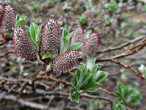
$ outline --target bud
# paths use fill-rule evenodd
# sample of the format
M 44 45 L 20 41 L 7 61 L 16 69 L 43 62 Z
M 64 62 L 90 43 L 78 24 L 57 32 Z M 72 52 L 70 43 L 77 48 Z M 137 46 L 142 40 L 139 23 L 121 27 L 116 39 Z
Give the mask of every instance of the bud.
M 97 54 L 99 43 L 99 35 L 98 37 L 97 33 L 92 33 L 86 40 L 83 46 L 82 47 L 82 54 L 83 52 L 86 56 L 87 55 L 91 57 L 95 56 L 96 52 Z
M 45 53 L 52 52 L 52 53 L 54 57 L 58 55 L 58 50 L 60 43 L 60 38 L 59 25 L 55 19 L 53 18 L 49 18 L 47 22 L 46 22 L 43 30 L 42 41 L 42 46 L 45 52 Z
M 78 42 L 82 43 L 84 41 L 83 32 L 82 28 L 80 27 L 78 27 L 73 33 L 72 37 L 71 38 L 70 44 L 78 43 Z
M 25 58 L 26 61 L 33 61 L 37 60 L 36 54 L 36 50 L 33 45 L 30 39 L 27 35 L 25 30 L 24 29 L 20 27 L 17 27 L 14 29 L 13 42 L 16 53 L 22 58 Z
M 70 51 L 68 51 L 64 53 L 63 54 L 56 57 L 53 62 L 53 72 L 58 73 L 63 73 L 67 72 L 77 65 L 79 61 L 80 57 L 80 55 L 78 51 L 74 50 Z
M 1 25 L 4 13 L 4 8 L 1 4 L 0 6 L 0 25 Z
M 15 18 L 16 18 L 15 13 L 12 7 L 10 6 L 12 5 L 7 5 L 4 9 L 5 11 L 2 23 L 2 27 L 1 32 L 3 33 L 7 31 L 12 31 L 12 27 L 16 26 L 15 25 L 15 21 L 16 23 Z

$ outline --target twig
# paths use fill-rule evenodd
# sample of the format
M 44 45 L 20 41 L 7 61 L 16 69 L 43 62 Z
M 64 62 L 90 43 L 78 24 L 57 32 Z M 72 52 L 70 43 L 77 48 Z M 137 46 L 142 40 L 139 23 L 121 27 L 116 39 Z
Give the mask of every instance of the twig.
M 48 108 L 46 107 L 48 106 L 44 105 L 41 104 L 28 101 L 25 100 L 21 98 L 17 98 L 16 96 L 12 95 L 5 95 L 4 98 L 6 100 L 10 100 L 15 101 L 21 104 L 22 105 L 28 106 L 32 108 L 39 109 L 43 109 L 44 110 Z
M 122 44 L 115 47 L 110 47 L 101 51 L 98 51 L 98 55 L 100 53 L 103 53 L 116 50 L 120 49 L 130 44 L 138 41 L 144 38 L 143 36 L 136 38 L 127 42 Z
M 116 96 L 113 92 L 107 90 L 102 88 L 97 88 L 97 90 L 101 91 L 109 95 Z
M 138 52 L 139 51 L 144 48 L 145 45 L 146 47 L 146 37 L 141 41 L 140 42 L 140 43 L 134 46 L 133 46 L 126 50 L 128 51 L 125 52 L 108 58 L 98 58 L 97 57 L 96 62 L 103 61 L 111 61 L 111 59 L 122 58 L 133 54 Z
M 15 53 L 15 51 L 14 50 L 10 50 L 5 53 L 2 53 L 0 54 L 0 58 L 5 56 L 9 54 L 10 53 Z
M 127 65 L 119 61 L 112 59 L 109 60 L 111 61 L 122 66 L 126 68 L 130 68 L 136 75 L 143 79 L 144 79 L 140 72 L 139 72 L 130 65 Z
M 4 40 L 0 42 L 0 46 L 6 43 L 7 41 L 8 40 Z

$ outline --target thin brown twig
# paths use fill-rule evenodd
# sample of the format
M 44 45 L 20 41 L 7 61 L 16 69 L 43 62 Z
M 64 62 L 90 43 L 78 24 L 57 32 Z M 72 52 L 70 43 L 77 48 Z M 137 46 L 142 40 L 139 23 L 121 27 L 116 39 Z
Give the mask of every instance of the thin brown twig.
M 115 47 L 110 47 L 106 49 L 101 50 L 103 51 L 98 51 L 98 55 L 99 53 L 103 53 L 116 50 L 120 49 L 132 43 L 134 43 L 144 38 L 143 36 L 136 38 L 132 40 L 126 42 L 122 44 Z
M 101 61 L 99 62 L 104 61 L 111 61 L 111 59 L 122 58 L 133 54 L 136 53 L 142 49 L 146 46 L 146 36 L 142 41 L 141 40 L 139 44 L 138 42 L 138 44 L 133 46 L 128 49 L 123 53 L 117 55 L 107 58 L 97 58 L 96 61 L 97 62 Z
M 138 71 L 131 66 L 133 65 L 127 65 L 121 62 L 114 59 L 110 59 L 110 61 L 111 61 L 124 67 L 127 68 L 131 69 L 136 75 L 143 79 L 144 79 L 144 78 L 139 71 Z
M 2 53 L 0 54 L 0 58 L 5 56 L 9 54 L 10 53 L 15 53 L 15 51 L 14 50 L 10 50 L 5 53 Z
M 3 40 L 0 42 L 0 46 L 6 43 L 7 41 L 8 40 Z

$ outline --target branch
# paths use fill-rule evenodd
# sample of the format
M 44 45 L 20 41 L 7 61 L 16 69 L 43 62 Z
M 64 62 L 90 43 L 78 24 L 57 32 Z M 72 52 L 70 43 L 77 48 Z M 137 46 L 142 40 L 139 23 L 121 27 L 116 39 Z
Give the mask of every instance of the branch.
M 122 48 L 130 44 L 138 41 L 144 38 L 142 35 L 141 37 L 139 37 L 124 43 L 115 47 L 110 47 L 106 49 L 101 50 L 103 51 L 98 51 L 98 54 L 107 52 L 117 50 Z
M 7 95 L 5 96 L 4 97 L 5 100 L 10 100 L 20 103 L 21 105 L 28 106 L 32 108 L 39 109 L 43 109 L 43 110 L 48 108 L 46 107 L 48 106 L 37 103 L 28 101 L 21 98 L 17 98 L 16 96 L 12 95 Z
M 109 60 L 124 67 L 127 68 L 131 69 L 136 75 L 143 79 L 145 78 L 140 74 L 142 73 L 139 72 L 130 65 L 127 65 L 119 61 L 112 59 Z
M 0 46 L 6 43 L 7 41 L 8 40 L 4 40 L 0 42 Z
M 141 41 L 140 42 L 140 43 L 136 45 L 131 47 L 125 51 L 125 52 L 111 57 L 107 58 L 98 58 L 97 57 L 96 62 L 103 61 L 111 61 L 111 59 L 122 58 L 133 54 L 136 53 L 142 49 L 146 46 L 146 37 Z
M 10 53 L 15 53 L 15 51 L 14 50 L 10 50 L 5 53 L 2 53 L 0 54 L 0 58 L 5 56 L 9 54 Z

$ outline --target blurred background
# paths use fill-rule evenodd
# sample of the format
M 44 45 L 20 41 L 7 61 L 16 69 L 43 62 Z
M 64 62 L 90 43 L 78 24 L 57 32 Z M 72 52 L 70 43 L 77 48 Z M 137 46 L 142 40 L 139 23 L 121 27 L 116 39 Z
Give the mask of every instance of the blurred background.
M 27 25 L 30 25 L 30 22 L 34 22 L 39 25 L 45 23 L 49 17 L 54 17 L 58 22 L 61 28 L 61 29 L 66 28 L 71 32 L 75 30 L 78 26 L 82 26 L 84 30 L 84 37 L 89 36 L 91 32 L 97 32 L 100 38 L 99 51 L 96 56 L 97 60 L 97 63 L 103 64 L 102 69 L 110 73 L 111 75 L 103 81 L 103 87 L 110 91 L 116 91 L 116 86 L 118 81 L 120 81 L 127 85 L 130 85 L 140 90 L 142 94 L 143 98 L 140 104 L 132 106 L 128 106 L 133 110 L 146 110 L 146 81 L 141 79 L 130 69 L 114 63 L 107 59 L 116 56 L 123 64 L 131 65 L 137 70 L 141 71 L 146 70 L 146 52 L 146 47 L 128 54 L 129 55 L 122 56 L 129 49 L 139 44 L 143 37 L 146 37 L 146 0 L 10 0 L 3 0 L 7 4 L 11 4 L 17 14 L 23 15 L 27 16 Z M 44 105 L 45 107 L 47 104 L 49 110 L 86 110 L 88 106 L 93 106 L 97 110 L 112 110 L 107 101 L 101 100 L 98 99 L 94 101 L 94 104 L 90 103 L 91 99 L 85 98 L 81 98 L 78 104 L 71 101 L 64 97 L 56 97 L 48 95 L 41 95 L 35 94 L 30 96 L 28 95 L 22 95 L 5 92 L 0 90 L 0 110 L 39 110 L 39 108 L 32 107 L 28 104 L 23 105 L 23 101 L 33 102 L 33 104 L 39 105 L 42 110 Z M 38 61 L 34 62 L 25 62 L 24 59 L 19 58 L 13 51 L 13 45 L 12 41 L 10 41 L 0 46 L 0 81 L 5 80 L 5 86 L 11 90 L 26 90 L 26 91 L 30 89 L 30 85 L 26 85 L 24 81 L 19 81 L 16 79 L 26 79 L 38 70 L 45 71 L 44 65 Z M 47 81 L 41 80 L 36 82 L 36 88 L 45 91 L 51 91 L 52 85 L 55 84 L 51 81 Z M 66 92 L 70 91 L 70 88 L 65 86 L 65 85 L 61 83 L 53 87 L 53 90 L 58 91 Z M 72 78 L 70 74 L 67 74 L 60 77 L 61 79 L 65 79 L 71 82 Z M 103 96 L 103 92 L 96 92 L 91 94 Z M 0 41 L 4 40 L 0 35 Z M 4 54 L 9 51 L 11 53 L 4 55 Z M 18 97 L 23 100 L 17 100 L 17 96 Z M 146 79 L 146 71 L 145 72 L 144 76 Z M 52 72 L 50 75 L 54 75 Z M 123 57 L 118 57 L 120 55 Z M 25 85 L 25 88 L 22 87 Z

